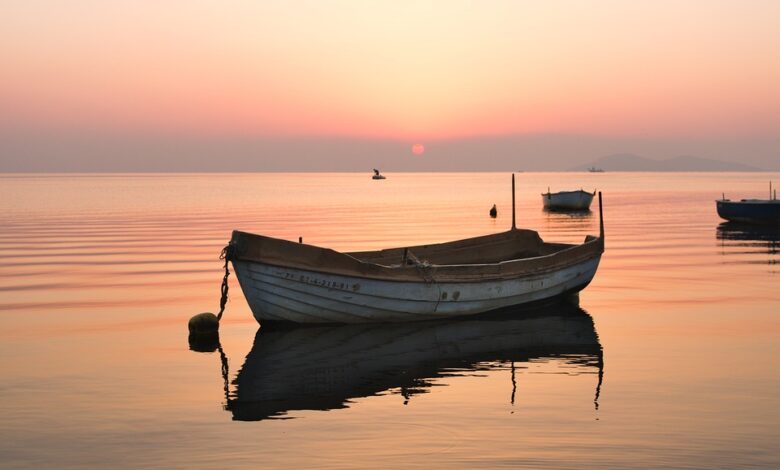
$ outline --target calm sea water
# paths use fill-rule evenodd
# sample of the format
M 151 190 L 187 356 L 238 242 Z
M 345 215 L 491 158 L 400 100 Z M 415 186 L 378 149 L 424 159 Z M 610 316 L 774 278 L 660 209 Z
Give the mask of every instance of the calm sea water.
M 223 357 L 189 350 L 186 322 L 194 313 L 217 310 L 222 273 L 218 254 L 235 228 L 349 251 L 449 240 L 506 230 L 511 224 L 509 174 L 447 174 L 389 174 L 386 181 L 372 181 L 367 174 L 66 175 L 0 175 L 0 461 L 3 468 L 83 467 L 88 466 L 222 468 L 497 468 L 777 468 L 780 464 L 780 254 L 780 232 L 722 225 L 715 212 L 715 198 L 766 197 L 768 180 L 780 181 L 779 174 L 518 174 L 518 226 L 538 230 L 547 241 L 577 242 L 597 231 L 598 216 L 550 214 L 541 211 L 541 191 L 581 188 L 604 191 L 607 250 L 594 282 L 581 294 L 579 307 L 563 304 L 519 313 L 520 317 L 420 324 L 259 329 L 232 277 L 231 294 L 221 331 Z M 500 213 L 495 221 L 486 215 L 494 202 Z

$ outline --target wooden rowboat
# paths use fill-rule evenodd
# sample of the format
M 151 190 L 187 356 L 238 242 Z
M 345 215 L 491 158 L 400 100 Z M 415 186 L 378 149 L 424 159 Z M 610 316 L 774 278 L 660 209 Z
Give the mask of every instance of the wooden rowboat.
M 542 194 L 543 206 L 546 210 L 575 211 L 589 211 L 595 193 L 590 193 L 583 190 L 569 191 L 564 191 L 551 193 L 548 188 L 548 192 Z
M 773 194 L 771 181 L 770 184 L 769 199 L 743 199 L 739 201 L 732 201 L 725 198 L 716 201 L 716 207 L 719 216 L 726 220 L 737 223 L 780 226 L 780 201 L 777 199 L 776 190 Z
M 515 228 L 513 213 L 513 228 L 506 232 L 444 243 L 371 251 L 344 253 L 321 247 L 238 231 L 232 233 L 230 258 L 244 294 L 257 321 L 290 321 L 300 323 L 348 323 L 417 321 L 476 314 L 578 292 L 589 284 L 595 275 L 604 247 L 603 218 L 599 236 L 587 236 L 582 244 L 547 243 L 534 231 Z
M 749 199 L 740 201 L 720 200 L 716 201 L 717 212 L 720 217 L 726 220 L 733 222 L 749 224 L 770 225 L 780 225 L 780 201 L 776 200 L 761 200 Z

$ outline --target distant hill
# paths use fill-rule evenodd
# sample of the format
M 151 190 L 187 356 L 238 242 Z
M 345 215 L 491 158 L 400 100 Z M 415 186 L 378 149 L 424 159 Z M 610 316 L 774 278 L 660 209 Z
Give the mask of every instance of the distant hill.
M 722 161 L 692 156 L 680 156 L 663 160 L 656 160 L 632 154 L 615 154 L 600 158 L 586 165 L 581 165 L 573 168 L 569 171 L 584 171 L 591 167 L 601 168 L 605 171 L 647 172 L 713 172 L 728 171 L 741 172 L 764 171 L 759 168 L 739 163 Z

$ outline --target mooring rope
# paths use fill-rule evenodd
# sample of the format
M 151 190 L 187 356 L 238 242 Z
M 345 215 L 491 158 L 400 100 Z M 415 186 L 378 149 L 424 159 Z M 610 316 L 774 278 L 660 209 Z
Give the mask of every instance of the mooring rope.
M 223 381 L 223 387 L 225 395 L 226 403 L 226 409 L 229 405 L 230 399 L 229 368 L 228 359 L 223 349 L 221 343 L 218 347 L 218 351 L 220 356 L 221 366 L 221 370 Z
M 229 291 L 228 279 L 230 274 L 229 263 L 233 258 L 233 245 L 229 242 L 222 250 L 219 259 L 224 261 L 224 268 L 225 272 L 222 283 L 221 288 L 220 310 L 217 316 L 217 321 L 221 320 L 228 298 L 228 289 Z

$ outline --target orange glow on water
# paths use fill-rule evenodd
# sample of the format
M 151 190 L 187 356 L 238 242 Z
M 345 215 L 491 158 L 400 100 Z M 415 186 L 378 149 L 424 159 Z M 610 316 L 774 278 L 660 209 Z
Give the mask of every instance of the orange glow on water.
M 3 458 L 10 466 L 29 467 L 34 452 L 36 466 L 88 466 L 98 459 L 148 467 L 149 440 L 139 438 L 139 423 L 167 431 L 154 434 L 155 463 L 167 466 L 220 458 L 231 468 L 256 468 L 260 440 L 275 450 L 262 456 L 267 468 L 331 466 L 356 470 L 374 465 L 391 468 L 406 466 L 410 455 L 422 455 L 422 467 L 495 467 L 497 461 L 533 462 L 549 468 L 580 466 L 629 468 L 640 459 L 652 467 L 665 467 L 671 461 L 709 467 L 747 465 L 773 469 L 776 438 L 774 412 L 780 407 L 775 378 L 780 340 L 777 231 L 735 229 L 722 225 L 714 210 L 715 188 L 727 188 L 733 199 L 763 194 L 766 180 L 780 178 L 769 173 L 518 173 L 517 210 L 519 227 L 536 229 L 546 241 L 581 243 L 586 235 L 598 233 L 598 213 L 572 214 L 543 212 L 539 195 L 551 180 L 563 187 L 597 187 L 604 192 L 607 249 L 593 283 L 580 294 L 580 315 L 532 316 L 513 334 L 482 319 L 390 325 L 329 326 L 259 330 L 235 276 L 230 277 L 230 298 L 220 331 L 227 378 L 220 376 L 220 354 L 189 351 L 186 320 L 195 313 L 216 308 L 223 267 L 217 255 L 234 228 L 346 251 L 424 244 L 509 230 L 511 212 L 501 209 L 496 220 L 487 215 L 489 204 L 512 207 L 507 173 L 397 173 L 379 185 L 362 173 L 269 173 L 219 174 L 219 185 L 212 174 L 0 175 L 0 211 L 4 224 L 0 240 L 0 308 L 5 318 L 0 338 L 5 376 L 12 378 L 0 401 L 6 432 L 4 444 L 21 450 Z M 233 419 L 242 408 L 255 420 L 271 404 L 282 419 L 238 424 Z M 725 442 L 745 452 L 719 453 Z M 99 438 L 106 429 L 117 438 Z M 466 332 L 473 340 L 456 342 Z

